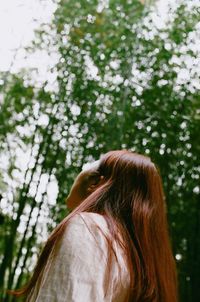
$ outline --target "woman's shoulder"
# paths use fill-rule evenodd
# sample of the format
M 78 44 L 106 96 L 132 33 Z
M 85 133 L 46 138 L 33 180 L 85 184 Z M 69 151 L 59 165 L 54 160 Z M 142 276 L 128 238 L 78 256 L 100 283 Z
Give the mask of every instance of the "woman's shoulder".
M 108 228 L 106 219 L 102 214 L 91 212 L 79 212 L 81 213 L 77 213 L 70 218 L 69 224 L 86 225 L 90 227 L 98 227 L 102 229 L 107 230 Z
M 93 223 L 107 225 L 107 223 L 104 215 L 98 213 L 90 212 L 81 212 L 79 215 L 84 219 L 86 219 L 88 221 L 95 222 Z
M 107 222 L 104 216 L 100 214 L 92 212 L 79 212 L 81 213 L 76 213 L 67 217 L 67 223 L 65 229 L 65 234 L 71 234 L 73 233 L 76 237 L 79 236 L 84 236 L 91 234 L 91 232 L 96 234 L 97 236 L 97 233 L 102 234 L 102 232 L 104 233 L 108 233 L 108 227 Z
M 74 254 L 78 252 L 76 251 L 81 251 L 82 255 L 83 253 L 86 258 L 88 254 L 92 255 L 97 253 L 97 247 L 100 256 L 103 257 L 106 252 L 107 248 L 107 242 L 104 235 L 109 236 L 109 232 L 108 232 L 105 219 L 102 215 L 94 213 L 88 212 L 80 212 L 82 213 L 77 213 L 71 216 L 67 224 L 65 229 L 61 240 L 58 246 L 59 252 L 62 254 Z

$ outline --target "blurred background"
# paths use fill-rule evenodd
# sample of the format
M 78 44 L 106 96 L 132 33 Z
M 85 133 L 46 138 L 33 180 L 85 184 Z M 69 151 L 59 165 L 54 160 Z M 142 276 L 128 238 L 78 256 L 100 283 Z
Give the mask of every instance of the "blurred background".
M 42 246 L 53 228 L 69 213 L 64 203 L 74 179 L 84 165 L 98 159 L 100 155 L 110 150 L 125 148 L 148 155 L 159 166 L 163 180 L 167 204 L 167 210 L 171 240 L 178 270 L 180 302 L 200 302 L 200 180 L 200 93 L 200 0 L 170 0 L 150 1 L 128 0 L 10 0 L 4 1 L 0 0 L 0 196 L 0 288 L 19 288 L 27 281 L 33 269 Z M 15 302 L 14 298 L 10 298 L 1 292 L 0 301 Z

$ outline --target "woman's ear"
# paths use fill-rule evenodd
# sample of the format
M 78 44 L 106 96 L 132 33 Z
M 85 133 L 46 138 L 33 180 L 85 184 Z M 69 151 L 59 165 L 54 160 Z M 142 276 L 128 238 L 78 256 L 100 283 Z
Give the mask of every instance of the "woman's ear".
M 101 185 L 103 184 L 104 180 L 104 176 L 100 175 L 102 176 L 94 177 L 92 178 L 88 185 L 87 191 L 90 193 L 95 190 Z

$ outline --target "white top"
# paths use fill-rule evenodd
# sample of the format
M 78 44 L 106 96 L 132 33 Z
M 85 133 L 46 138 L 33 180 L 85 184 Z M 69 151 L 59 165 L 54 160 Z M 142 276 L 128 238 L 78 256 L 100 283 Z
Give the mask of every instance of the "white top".
M 109 288 L 106 297 L 104 298 L 107 282 L 105 278 L 106 274 L 107 246 L 107 241 L 97 226 L 98 226 L 105 232 L 109 234 L 106 220 L 101 214 L 82 212 L 81 214 L 77 214 L 70 220 L 57 250 L 56 255 L 48 260 L 43 276 L 38 280 L 33 292 L 27 299 L 28 302 L 116 302 L 124 302 L 129 282 L 129 275 L 125 264 L 122 250 L 115 242 L 114 246 L 121 269 L 122 276 L 121 283 L 119 276 L 119 268 L 114 256 L 113 256 L 111 277 L 109 281 Z

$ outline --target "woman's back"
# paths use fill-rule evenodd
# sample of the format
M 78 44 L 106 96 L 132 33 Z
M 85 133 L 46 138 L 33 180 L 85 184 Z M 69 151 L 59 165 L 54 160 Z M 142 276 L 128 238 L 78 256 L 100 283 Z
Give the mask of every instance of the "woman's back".
M 54 253 L 51 253 L 42 276 L 38 280 L 33 292 L 28 297 L 27 301 L 34 302 L 54 302 L 58 301 L 83 302 L 124 302 L 129 288 L 129 275 L 121 247 L 115 241 L 113 245 L 121 270 L 121 281 L 118 264 L 114 256 L 112 257 L 111 270 L 108 281 L 106 270 L 107 266 L 108 248 L 107 242 L 101 231 L 101 230 L 109 237 L 109 232 L 106 220 L 103 215 L 89 212 L 83 212 L 72 217 L 66 229 L 60 242 L 56 245 Z M 106 291 L 108 285 L 108 293 L 104 298 Z

